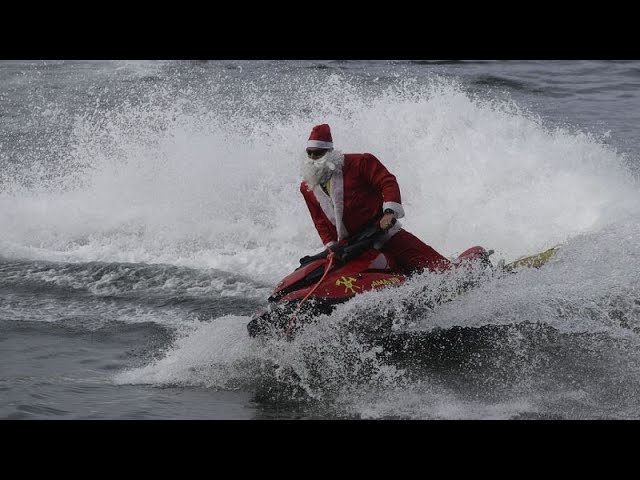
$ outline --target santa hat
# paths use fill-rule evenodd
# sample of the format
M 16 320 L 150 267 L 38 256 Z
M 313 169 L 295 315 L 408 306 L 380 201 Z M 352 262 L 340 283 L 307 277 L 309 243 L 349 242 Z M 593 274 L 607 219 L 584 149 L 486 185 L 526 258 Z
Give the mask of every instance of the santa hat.
M 330 128 L 328 124 L 322 124 L 313 127 L 309 138 L 307 143 L 307 147 L 314 148 L 333 149 L 333 143 Z

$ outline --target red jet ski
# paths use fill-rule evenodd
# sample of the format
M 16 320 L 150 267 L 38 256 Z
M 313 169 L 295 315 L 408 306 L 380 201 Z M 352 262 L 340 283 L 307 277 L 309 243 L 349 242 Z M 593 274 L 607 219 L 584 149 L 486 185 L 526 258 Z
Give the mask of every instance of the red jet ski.
M 301 327 L 300 317 L 311 318 L 321 314 L 329 314 L 337 305 L 345 302 L 362 293 L 391 286 L 399 286 L 407 280 L 408 276 L 400 271 L 393 257 L 377 250 L 374 245 L 383 233 L 376 221 L 361 232 L 342 242 L 337 246 L 313 256 L 302 257 L 298 268 L 279 282 L 268 299 L 267 307 L 256 313 L 247 325 L 249 335 L 253 337 L 272 334 L 280 336 L 284 333 L 287 337 L 291 337 L 296 329 Z M 487 266 L 492 266 L 488 258 L 494 251 L 488 251 L 480 246 L 474 246 L 460 254 L 454 264 L 463 265 L 469 262 L 481 262 Z

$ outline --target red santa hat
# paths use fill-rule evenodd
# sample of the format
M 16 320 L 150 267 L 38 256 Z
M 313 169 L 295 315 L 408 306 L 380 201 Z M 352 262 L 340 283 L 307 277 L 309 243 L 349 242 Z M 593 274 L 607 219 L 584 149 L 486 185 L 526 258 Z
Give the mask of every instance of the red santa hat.
M 330 128 L 328 124 L 322 124 L 313 127 L 309 138 L 307 143 L 307 147 L 314 148 L 333 149 L 333 143 Z

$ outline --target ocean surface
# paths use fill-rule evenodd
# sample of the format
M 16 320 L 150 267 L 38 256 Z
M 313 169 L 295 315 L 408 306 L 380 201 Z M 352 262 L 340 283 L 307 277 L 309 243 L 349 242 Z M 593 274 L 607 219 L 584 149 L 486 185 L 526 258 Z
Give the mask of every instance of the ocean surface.
M 379 420 L 640 419 L 640 61 L 247 61 L 6 61 L 0 62 L 0 419 L 170 419 L 261 420 L 322 419 Z M 298 189 L 300 164 L 311 126 L 329 122 L 337 150 L 374 153 L 398 177 L 406 213 L 403 226 L 449 258 L 476 244 L 495 250 L 492 260 L 509 262 L 560 245 L 558 252 L 544 267 L 492 278 L 450 302 L 426 310 L 406 307 L 420 305 L 419 293 L 439 284 L 439 276 L 425 272 L 407 285 L 355 298 L 291 341 L 249 338 L 246 325 L 282 277 L 297 267 L 299 258 L 323 249 Z M 394 329 L 432 336 L 431 352 L 391 361 L 356 335 L 345 334 L 353 317 L 394 310 Z M 437 343 L 440 334 L 460 332 L 478 336 L 474 344 Z

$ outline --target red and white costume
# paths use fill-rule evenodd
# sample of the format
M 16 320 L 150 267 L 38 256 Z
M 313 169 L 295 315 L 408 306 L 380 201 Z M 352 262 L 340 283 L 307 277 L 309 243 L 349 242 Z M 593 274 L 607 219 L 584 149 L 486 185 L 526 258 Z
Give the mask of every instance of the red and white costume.
M 301 183 L 300 190 L 304 197 L 317 230 L 323 243 L 328 246 L 348 237 L 352 233 L 357 232 L 387 208 L 394 210 L 398 219 L 404 216 L 399 189 L 395 176 L 390 173 L 374 155 L 367 153 L 362 154 L 345 154 L 342 168 L 338 167 L 330 178 L 329 196 L 319 184 L 309 192 L 307 182 Z M 387 239 L 400 230 L 400 222 L 396 223 L 387 233 Z
M 305 200 L 315 226 L 324 245 L 328 247 L 358 231 L 388 208 L 392 209 L 398 218 L 404 217 L 400 191 L 396 178 L 375 156 L 369 153 L 359 153 L 343 154 L 333 150 L 333 144 L 330 130 L 327 124 L 315 126 L 306 146 L 313 148 L 327 148 L 331 150 L 325 155 L 333 157 L 335 166 L 327 183 L 327 193 L 320 184 L 312 188 L 304 180 L 299 187 Z M 428 268 L 434 272 L 450 268 L 450 262 L 436 251 L 402 228 L 400 222 L 396 222 L 386 233 L 378 247 L 382 251 L 394 255 L 400 266 L 409 271 L 413 271 Z

